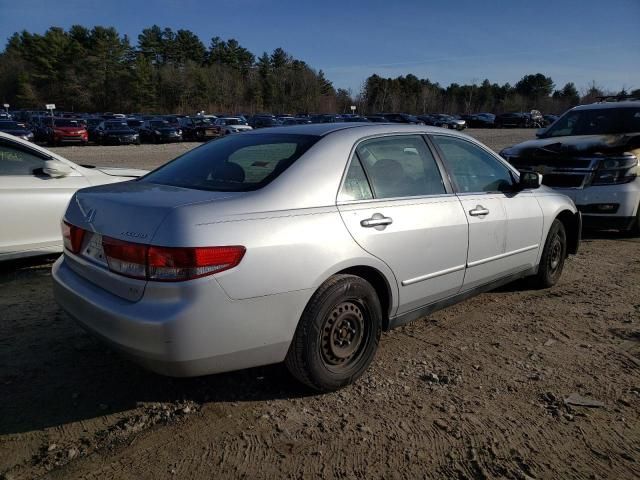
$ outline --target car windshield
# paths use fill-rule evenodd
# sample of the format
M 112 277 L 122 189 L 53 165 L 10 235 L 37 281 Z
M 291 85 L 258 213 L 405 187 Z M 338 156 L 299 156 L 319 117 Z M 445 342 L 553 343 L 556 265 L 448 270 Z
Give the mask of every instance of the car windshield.
M 19 129 L 20 127 L 17 122 L 11 121 L 2 120 L 1 122 L 0 120 L 0 129 Z
M 203 119 L 193 119 L 193 123 L 196 125 L 202 126 L 206 126 L 211 125 L 211 121 L 209 119 L 205 118 Z
M 143 122 L 140 120 L 127 120 L 127 125 L 131 127 L 137 127 L 141 126 Z
M 105 127 L 107 130 L 111 130 L 128 129 L 128 125 L 127 122 L 121 121 L 123 122 L 117 121 L 119 122 L 107 122 L 105 123 Z
M 640 108 L 593 108 L 595 109 L 576 110 L 568 112 L 560 118 L 544 133 L 543 137 L 549 137 L 602 134 L 620 134 L 625 133 L 640 132 Z
M 169 125 L 170 124 L 166 121 L 160 120 L 155 120 L 150 122 L 150 126 L 155 128 L 168 127 Z
M 245 123 L 235 118 L 226 118 L 225 121 L 226 125 L 242 125 Z
M 194 149 L 152 172 L 139 181 L 202 190 L 238 192 L 256 190 L 263 187 L 276 178 L 307 151 L 321 137 L 308 135 L 276 134 L 257 134 L 249 135 L 227 136 Z
M 80 127 L 82 126 L 77 120 L 59 119 L 55 119 L 55 126 L 60 127 Z

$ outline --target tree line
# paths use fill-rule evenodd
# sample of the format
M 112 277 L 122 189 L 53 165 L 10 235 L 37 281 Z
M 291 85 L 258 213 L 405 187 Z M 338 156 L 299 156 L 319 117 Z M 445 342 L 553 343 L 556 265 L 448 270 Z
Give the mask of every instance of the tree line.
M 360 113 L 399 111 L 416 114 L 433 112 L 452 113 L 527 111 L 535 108 L 544 112 L 560 113 L 570 107 L 607 93 L 593 82 L 580 93 L 572 82 L 557 89 L 552 79 L 540 73 L 524 75 L 515 85 L 492 83 L 488 80 L 462 85 L 455 82 L 445 87 L 412 74 L 389 79 L 375 74 L 369 76 L 358 93 L 334 87 L 321 70 L 317 70 L 279 48 L 258 57 L 233 39 L 212 38 L 207 46 L 192 31 L 181 29 L 176 31 L 154 25 L 141 31 L 134 45 L 128 36 L 120 34 L 112 27 L 74 25 L 66 30 L 54 26 L 41 35 L 23 31 L 12 35 L 0 57 L 0 99 L 14 108 L 41 109 L 45 103 L 54 103 L 62 110 L 91 112 L 98 111 L 176 113 L 213 112 L 279 113 L 316 112 L 350 112 L 350 105 L 356 105 Z
M 0 98 L 13 107 L 41 109 L 45 103 L 54 103 L 60 109 L 72 111 L 172 112 L 191 113 L 202 110 L 209 112 L 314 111 L 335 109 L 336 90 L 322 72 L 313 69 L 303 61 L 293 57 L 281 48 L 257 57 L 234 39 L 212 38 L 208 47 L 190 30 L 174 30 L 155 25 L 142 31 L 134 46 L 127 35 L 120 35 L 115 28 L 97 26 L 90 29 L 76 25 L 66 30 L 54 26 L 41 35 L 25 31 L 12 35 L 0 57 Z
M 570 82 L 557 89 L 551 77 L 538 73 L 523 76 L 515 85 L 492 83 L 487 79 L 479 83 L 462 85 L 454 83 L 444 87 L 427 79 L 420 79 L 411 74 L 394 78 L 383 78 L 375 74 L 367 78 L 360 93 L 355 100 L 361 110 L 373 112 L 398 111 L 416 113 L 440 112 L 445 113 L 464 113 L 487 112 L 499 113 L 517 111 L 528 111 L 535 109 L 548 113 L 561 113 L 577 104 L 595 102 L 597 97 L 608 95 L 634 95 L 640 97 L 640 88 L 628 93 L 624 88 L 618 92 L 606 91 L 593 82 L 580 92 L 574 83 Z M 340 94 L 337 101 L 340 105 Z

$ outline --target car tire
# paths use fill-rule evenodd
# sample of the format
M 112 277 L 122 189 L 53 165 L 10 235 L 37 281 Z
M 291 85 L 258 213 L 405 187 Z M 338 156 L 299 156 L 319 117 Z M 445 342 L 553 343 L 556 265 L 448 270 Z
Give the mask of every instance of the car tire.
M 564 225 L 560 220 L 555 219 L 550 228 L 541 257 L 537 274 L 532 277 L 532 286 L 539 289 L 549 288 L 555 285 L 560 278 L 563 269 L 567 254 L 567 237 Z
M 333 276 L 318 288 L 307 305 L 301 317 L 285 360 L 286 367 L 298 381 L 317 391 L 333 391 L 352 383 L 364 373 L 373 359 L 378 346 L 382 327 L 382 312 L 380 302 L 376 292 L 370 283 L 358 276 L 341 274 Z

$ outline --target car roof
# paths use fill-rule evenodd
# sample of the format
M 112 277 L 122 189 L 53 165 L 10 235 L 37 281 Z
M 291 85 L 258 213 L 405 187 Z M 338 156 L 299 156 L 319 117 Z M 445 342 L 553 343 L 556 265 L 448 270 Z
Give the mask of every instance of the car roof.
M 444 129 L 422 125 L 416 125 L 396 123 L 347 122 L 336 122 L 334 123 L 312 124 L 305 124 L 253 130 L 242 134 L 245 135 L 255 135 L 276 133 L 281 134 L 293 134 L 306 135 L 325 136 L 335 132 L 347 130 L 351 130 L 357 135 L 362 137 L 372 135 L 394 133 L 455 133 Z M 459 136 L 466 136 L 461 133 Z
M 603 109 L 628 108 L 640 108 L 640 101 L 636 100 L 624 100 L 626 101 L 608 102 L 602 102 L 578 106 L 573 108 L 572 110 L 580 110 Z

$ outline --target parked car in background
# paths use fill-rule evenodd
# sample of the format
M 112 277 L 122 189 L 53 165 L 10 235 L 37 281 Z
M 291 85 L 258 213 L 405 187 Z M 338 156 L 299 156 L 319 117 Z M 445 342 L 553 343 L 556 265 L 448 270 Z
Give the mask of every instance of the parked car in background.
M 0 119 L 0 132 L 6 133 L 23 139 L 29 141 L 34 141 L 34 135 L 32 131 L 21 125 L 17 122 L 12 120 L 8 120 Z
M 125 119 L 115 119 L 111 120 L 104 120 L 95 130 L 95 134 L 96 142 L 102 145 L 116 145 L 135 144 L 139 145 L 141 142 L 140 137 L 138 132 L 130 127 Z
M 494 123 L 496 128 L 529 128 L 531 125 L 531 120 L 529 114 L 521 112 L 515 112 L 511 113 L 504 113 L 496 116 Z
M 358 379 L 373 360 L 383 329 L 394 328 L 473 295 L 529 275 L 537 287 L 550 287 L 560 279 L 566 256 L 579 250 L 580 216 L 571 200 L 540 185 L 539 173 L 522 174 L 482 144 L 456 132 L 411 125 L 334 123 L 282 127 L 227 136 L 184 154 L 137 181 L 77 191 L 64 216 L 65 253 L 53 266 L 54 296 L 63 309 L 90 330 L 151 370 L 174 376 L 197 376 L 284 361 L 294 377 L 315 390 L 334 391 Z
M 222 136 L 230 134 L 239 133 L 249 131 L 253 129 L 251 126 L 247 125 L 244 121 L 237 117 L 219 117 L 214 121 L 213 126 L 217 135 Z
M 138 118 L 127 118 L 126 120 L 127 126 L 138 133 L 144 122 L 142 119 Z
M 71 197 L 76 190 L 94 185 L 125 181 L 147 173 L 142 170 L 118 168 L 105 168 L 77 165 L 56 154 L 25 140 L 0 132 L 0 216 L 4 225 L 0 230 L 0 261 L 30 256 L 62 252 L 62 236 L 60 232 L 60 223 L 64 212 Z
M 321 114 L 317 115 L 312 115 L 310 118 L 311 123 L 335 123 L 343 121 L 342 117 L 336 114 Z
M 88 134 L 88 140 L 92 142 L 96 142 L 96 138 L 95 131 L 98 126 L 105 120 L 99 117 L 89 117 L 85 119 L 86 127 Z
M 279 126 L 279 122 L 274 115 L 256 115 L 249 119 L 248 123 L 253 129 L 257 129 L 271 127 Z
M 140 128 L 139 131 L 140 140 L 143 142 L 159 143 L 178 142 L 182 141 L 182 133 L 181 129 L 170 125 L 166 120 L 158 119 L 151 120 L 146 120 Z
M 380 113 L 375 116 L 381 116 L 387 119 L 388 122 L 396 123 L 413 124 L 422 124 L 423 122 L 415 116 L 403 113 Z
M 368 120 L 373 123 L 389 123 L 389 120 L 382 116 L 366 116 L 367 120 Z
M 196 116 L 194 117 L 184 117 L 179 119 L 180 125 L 184 140 L 195 141 L 205 141 L 218 136 L 217 130 L 209 119 L 201 116 Z
M 455 117 L 451 115 L 441 114 L 433 114 L 432 117 L 434 117 L 439 126 L 443 128 L 453 129 L 461 131 L 465 129 L 467 125 L 465 120 Z
M 356 122 L 361 123 L 368 123 L 372 122 L 367 118 L 362 116 L 353 115 L 349 115 L 351 116 L 343 116 L 342 121 L 352 123 Z
M 517 168 L 542 173 L 544 184 L 573 199 L 584 218 L 586 227 L 597 228 L 611 228 L 640 234 L 640 167 L 638 163 L 640 156 L 640 101 L 603 102 L 576 107 L 565 113 L 549 127 L 539 132 L 537 140 L 531 140 L 502 150 L 501 155 Z
M 67 144 L 87 145 L 89 140 L 88 137 L 88 133 L 83 123 L 76 119 L 54 117 L 50 122 L 46 122 L 46 140 L 48 144 L 53 146 Z
M 469 128 L 495 128 L 495 120 L 496 116 L 490 113 L 479 113 L 475 114 L 463 116 Z
M 547 127 L 548 126 L 552 125 L 559 117 L 558 115 L 548 114 L 547 115 L 543 115 L 543 126 Z

